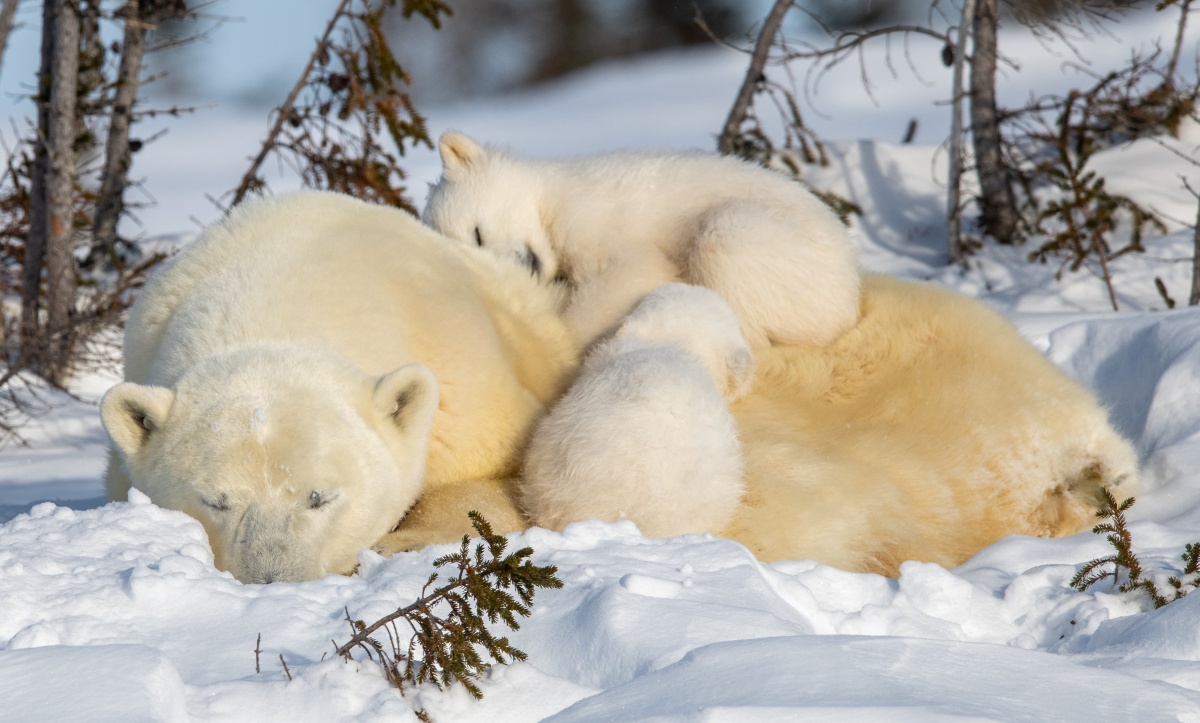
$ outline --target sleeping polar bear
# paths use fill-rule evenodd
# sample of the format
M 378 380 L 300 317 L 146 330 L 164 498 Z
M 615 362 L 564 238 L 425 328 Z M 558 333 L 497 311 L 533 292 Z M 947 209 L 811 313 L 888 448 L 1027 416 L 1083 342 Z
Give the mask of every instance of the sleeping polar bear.
M 206 526 L 217 564 L 244 581 L 297 580 L 353 569 L 358 551 L 372 545 L 385 553 L 455 539 L 470 530 L 465 511 L 478 508 L 501 532 L 525 527 L 509 478 L 517 473 L 530 431 L 578 370 L 578 351 L 558 312 L 562 299 L 520 267 L 438 236 L 406 214 L 333 194 L 308 192 L 256 203 L 217 225 L 156 275 L 134 306 L 126 331 L 126 380 L 105 396 L 100 413 L 113 442 L 108 481 L 111 498 L 122 500 L 131 482 L 158 504 L 192 514 Z M 1100 487 L 1127 498 L 1136 485 L 1136 460 L 1130 445 L 1113 431 L 1092 395 L 1045 360 L 1006 321 L 978 302 L 923 284 L 867 275 L 857 325 L 828 347 L 796 346 L 756 349 L 757 377 L 751 392 L 732 407 L 744 453 L 746 492 L 722 534 L 742 542 L 763 559 L 810 558 L 847 569 L 894 574 L 900 561 L 914 559 L 953 565 L 1007 534 L 1066 535 L 1089 527 Z
M 393 529 L 418 496 L 467 480 L 497 480 L 514 475 L 528 433 L 575 364 L 576 350 L 549 297 L 524 272 L 454 247 L 402 211 L 369 205 L 338 194 L 307 192 L 245 205 L 213 227 L 157 273 L 134 304 L 125 332 L 125 380 L 104 397 L 100 414 L 113 443 L 108 472 L 109 497 L 123 500 L 131 483 L 158 505 L 187 512 L 205 524 L 217 565 L 244 581 L 301 580 L 354 569 L 358 554 Z M 477 484 L 455 498 L 485 495 L 487 484 Z M 497 517 L 493 523 L 509 529 L 518 522 Z
M 830 346 L 779 346 L 754 349 L 756 372 L 752 391 L 731 405 L 744 460 L 742 487 L 729 482 L 723 496 L 707 476 L 702 495 L 718 501 L 741 494 L 730 521 L 709 531 L 741 542 L 761 559 L 808 558 L 849 570 L 896 574 L 900 563 L 912 559 L 954 566 L 1008 533 L 1060 537 L 1090 528 L 1102 486 L 1122 501 L 1137 490 L 1136 452 L 1113 429 L 1091 393 L 1067 377 L 1024 341 L 1006 320 L 982 304 L 927 284 L 865 273 L 860 322 Z M 626 483 L 621 476 L 658 465 L 666 470 L 684 465 L 672 456 L 690 451 L 686 443 L 652 451 L 648 443 L 663 436 L 628 421 L 618 433 L 601 410 L 593 407 L 551 410 L 555 430 L 585 440 L 619 433 L 624 440 L 589 456 L 587 468 L 608 471 L 616 487 Z M 561 454 L 562 466 L 555 471 L 539 454 L 546 441 L 536 437 L 531 445 L 535 475 L 534 502 L 524 510 L 538 523 L 557 529 L 574 520 L 548 509 L 540 494 L 547 479 L 579 480 L 581 460 Z M 698 481 L 663 473 L 673 486 L 639 493 L 646 509 L 667 510 L 658 500 L 678 498 L 686 509 Z M 619 506 L 613 498 L 584 499 L 563 505 L 568 510 L 590 503 L 593 516 L 643 520 L 645 510 Z M 681 426 L 710 427 L 720 415 L 693 412 Z M 593 495 L 594 479 L 584 477 L 580 497 Z M 677 517 L 663 510 L 654 524 L 677 522 Z M 643 415 L 649 426 L 672 415 Z M 627 459 L 629 449 L 652 459 Z M 572 401 L 586 373 L 565 398 Z

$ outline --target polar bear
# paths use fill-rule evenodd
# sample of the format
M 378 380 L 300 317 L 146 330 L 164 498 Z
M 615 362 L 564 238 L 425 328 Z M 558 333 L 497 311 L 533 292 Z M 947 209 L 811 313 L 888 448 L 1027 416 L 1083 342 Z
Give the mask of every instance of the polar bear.
M 860 323 L 829 347 L 778 347 L 756 351 L 755 389 L 732 406 L 744 450 L 746 491 L 732 523 L 718 533 L 741 542 L 763 560 L 805 557 L 846 569 L 895 575 L 904 560 L 920 560 L 953 567 L 1006 534 L 1064 537 L 1093 527 L 1102 487 L 1122 501 L 1138 491 L 1138 458 L 1132 445 L 1111 427 L 1107 414 L 1092 392 L 1067 376 L 1025 340 L 1007 320 L 981 302 L 927 283 L 865 273 Z
M 1022 338 L 1010 323 L 983 303 L 929 284 L 864 273 L 860 322 L 832 344 L 779 346 L 755 350 L 755 379 L 749 392 L 731 405 L 744 462 L 744 491 L 729 523 L 707 531 L 740 542 L 761 560 L 810 559 L 844 569 L 895 576 L 902 561 L 919 560 L 954 567 L 994 541 L 1014 533 L 1058 538 L 1091 528 L 1102 487 L 1122 501 L 1138 491 L 1137 458 L 1132 446 L 1114 430 L 1091 392 L 1065 375 Z M 572 463 L 611 469 L 615 481 L 628 463 L 623 454 L 641 436 L 658 434 L 656 422 L 628 426 L 609 450 L 592 448 L 588 459 Z M 427 512 L 424 525 L 447 530 L 466 505 L 445 498 Z M 529 480 L 518 480 L 512 497 L 493 495 L 484 515 L 514 515 Z M 657 450 L 654 459 L 665 460 L 691 449 L 684 439 Z M 682 484 L 672 494 L 685 504 L 691 491 Z M 628 504 L 621 512 L 635 520 L 644 515 Z M 640 467 L 651 468 L 655 460 L 641 460 Z M 550 523 L 555 527 L 572 520 L 559 518 Z M 564 516 L 580 519 L 591 510 Z
M 247 204 L 213 227 L 157 273 L 134 304 L 125 332 L 125 379 L 102 399 L 101 416 L 113 444 L 107 479 L 111 499 L 125 499 L 130 482 L 159 505 L 186 512 L 204 523 L 218 565 L 246 583 L 305 579 L 353 569 L 359 552 L 386 537 L 422 493 L 435 499 L 460 482 L 483 479 L 455 497 L 474 499 L 516 473 L 527 435 L 577 361 L 577 350 L 557 312 L 557 302 L 520 269 L 445 241 L 403 211 L 370 205 L 338 194 L 309 192 Z M 497 512 L 491 520 L 501 531 L 521 526 Z
M 860 283 L 855 250 L 847 229 L 827 206 L 799 184 L 775 172 L 738 159 L 699 153 L 683 154 L 615 153 L 555 162 L 520 159 L 501 149 L 482 146 L 461 133 L 447 132 L 438 140 L 444 174 L 429 194 L 422 220 L 451 238 L 519 260 L 545 280 L 565 279 L 573 293 L 564 318 L 580 343 L 585 346 L 610 329 L 650 290 L 675 280 L 705 286 L 719 293 L 739 315 L 744 335 L 753 348 L 776 343 L 829 344 L 857 322 Z
M 134 306 L 126 330 L 125 381 L 104 397 L 100 413 L 113 442 L 107 481 L 112 499 L 124 499 L 131 482 L 157 503 L 192 514 L 206 527 L 217 564 L 247 582 L 305 579 L 352 569 L 359 551 L 372 545 L 384 554 L 458 539 L 471 530 L 465 511 L 480 510 L 499 533 L 522 529 L 520 463 L 534 428 L 579 372 L 579 348 L 563 321 L 557 286 L 540 283 L 525 270 L 479 249 L 449 242 L 406 214 L 334 194 L 309 192 L 248 205 L 214 227 L 155 275 Z M 1098 491 L 1107 486 L 1122 500 L 1137 490 L 1136 458 L 1130 445 L 1113 431 L 1091 393 L 1061 373 L 984 304 L 926 284 L 866 275 L 859 323 L 832 344 L 756 348 L 754 385 L 731 406 L 743 452 L 745 492 L 721 534 L 740 541 L 762 559 L 809 558 L 848 569 L 894 574 L 900 561 L 912 558 L 952 566 L 1006 534 L 1067 535 L 1090 527 Z
M 620 324 L 612 336 L 589 350 L 577 381 L 534 430 L 521 478 L 520 505 L 533 524 L 554 529 L 580 519 L 633 520 L 646 535 L 665 536 L 721 530 L 731 521 L 742 492 L 742 458 L 734 421 L 726 401 L 745 394 L 753 375 L 753 357 L 740 332 L 737 316 L 712 290 L 679 283 L 665 285 L 648 294 Z

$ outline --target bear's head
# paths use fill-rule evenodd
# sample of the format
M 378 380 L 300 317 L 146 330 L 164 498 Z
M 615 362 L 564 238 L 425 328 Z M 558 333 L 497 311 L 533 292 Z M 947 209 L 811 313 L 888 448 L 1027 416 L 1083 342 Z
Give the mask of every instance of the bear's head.
M 554 280 L 560 272 L 560 260 L 551 243 L 545 216 L 543 186 L 547 179 L 532 164 L 515 159 L 503 150 L 480 145 L 462 133 L 446 132 L 439 140 L 439 150 L 443 164 L 443 176 L 430 189 L 422 220 L 437 231 L 459 242 L 483 248 L 502 258 L 509 258 L 529 268 L 533 274 L 546 281 Z
M 291 345 L 254 347 L 206 359 L 193 367 L 171 388 L 123 382 L 108 392 L 101 403 L 102 421 L 132 482 L 157 505 L 187 513 L 205 525 L 217 566 L 245 582 L 299 581 L 353 570 L 359 553 L 395 527 L 419 494 L 438 395 L 436 378 L 426 367 L 411 363 L 374 379 L 332 353 Z
M 633 340 L 680 349 L 699 360 L 714 381 L 718 390 L 731 402 L 749 392 L 754 377 L 755 361 L 750 348 L 741 331 L 740 322 L 734 311 L 716 292 L 703 287 L 681 283 L 662 285 L 645 296 L 622 321 L 612 335 L 613 342 Z

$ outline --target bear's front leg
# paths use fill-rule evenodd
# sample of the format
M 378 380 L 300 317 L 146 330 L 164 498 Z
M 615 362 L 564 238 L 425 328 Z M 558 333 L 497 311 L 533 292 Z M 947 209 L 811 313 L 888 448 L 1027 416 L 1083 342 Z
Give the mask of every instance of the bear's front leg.
M 525 530 L 529 525 L 518 510 L 515 501 L 516 479 L 465 481 L 438 485 L 424 492 L 394 530 L 378 540 L 371 549 L 386 556 L 405 551 L 417 550 L 435 544 L 454 544 L 460 542 L 464 535 L 475 537 L 476 533 L 468 516 L 469 511 L 478 511 L 498 535 Z

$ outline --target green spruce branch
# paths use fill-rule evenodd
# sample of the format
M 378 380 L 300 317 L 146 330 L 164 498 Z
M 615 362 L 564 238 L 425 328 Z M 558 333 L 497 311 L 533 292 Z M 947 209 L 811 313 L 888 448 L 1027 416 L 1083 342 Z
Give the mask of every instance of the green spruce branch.
M 1185 596 L 1189 590 L 1200 586 L 1200 543 L 1188 543 L 1181 558 L 1185 565 L 1179 575 L 1168 577 L 1168 589 L 1162 590 L 1152 578 L 1145 575 L 1141 562 L 1133 550 L 1132 534 L 1128 528 L 1125 513 L 1135 502 L 1133 496 L 1118 504 L 1110 490 L 1104 488 L 1101 508 L 1096 513 L 1097 518 L 1109 520 L 1093 527 L 1094 534 L 1104 534 L 1115 550 L 1115 554 L 1089 561 L 1073 577 L 1070 584 L 1074 589 L 1085 591 L 1098 582 L 1111 578 L 1118 591 L 1125 593 L 1142 590 L 1149 596 L 1156 609 Z M 1123 567 L 1125 581 L 1120 583 Z M 1113 569 L 1103 569 L 1110 564 Z
M 335 653 L 350 661 L 356 647 L 382 666 L 389 682 L 401 690 L 405 683 L 434 683 L 441 689 L 458 681 L 477 699 L 483 695 L 475 681 L 493 664 L 526 659 L 526 654 L 512 645 L 507 637 L 495 637 L 486 625 L 502 622 L 511 630 L 519 629 L 519 618 L 529 617 L 533 597 L 538 589 L 563 587 L 555 566 L 534 566 L 529 559 L 533 551 L 528 546 L 505 556 L 507 540 L 496 533 L 478 512 L 472 511 L 469 516 L 482 541 L 471 548 L 469 537 L 464 536 L 459 551 L 434 560 L 435 568 L 449 567 L 455 572 L 446 583 L 434 588 L 438 573 L 431 574 L 417 600 L 370 624 L 345 614 L 353 635 L 349 641 L 337 647 Z M 402 620 L 411 631 L 405 635 L 397 626 Z

